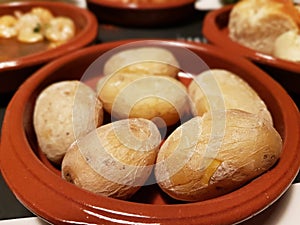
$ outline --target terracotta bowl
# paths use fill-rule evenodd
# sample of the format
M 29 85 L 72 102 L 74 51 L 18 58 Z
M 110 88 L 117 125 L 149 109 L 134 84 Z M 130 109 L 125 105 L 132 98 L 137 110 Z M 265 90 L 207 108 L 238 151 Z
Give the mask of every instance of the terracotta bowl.
M 126 3 L 122 0 L 87 0 L 88 7 L 98 18 L 100 23 L 112 23 L 116 25 L 136 27 L 159 27 L 163 26 L 172 25 L 184 22 L 188 20 L 192 20 L 195 15 L 196 11 L 194 8 L 194 4 L 195 0 L 175 0 L 170 1 L 168 0 L 163 3 L 156 4 L 154 3 L 140 3 L 136 4 L 130 3 Z
M 50 10 L 56 16 L 60 15 L 69 17 L 74 21 L 77 31 L 75 37 L 59 47 L 37 53 L 34 53 L 6 61 L 0 61 L 0 94 L 8 93 L 15 91 L 24 80 L 40 67 L 50 61 L 66 54 L 70 52 L 81 48 L 93 42 L 97 36 L 98 28 L 97 20 L 93 14 L 87 10 L 68 4 L 60 2 L 43 1 L 39 2 L 24 2 L 17 2 L 4 4 L 0 4 L 0 15 L 7 14 L 12 14 L 17 10 L 24 12 L 31 10 L 31 8 L 38 6 L 44 7 Z M 24 51 L 25 47 L 16 41 L 15 48 L 20 51 Z
M 242 56 L 252 61 L 269 74 L 283 86 L 290 93 L 296 95 L 298 100 L 300 100 L 300 90 L 299 86 L 300 82 L 300 63 L 292 62 L 280 59 L 270 55 L 264 54 L 243 46 L 231 40 L 228 35 L 228 27 L 229 17 L 233 4 L 213 11 L 209 12 L 206 16 L 203 23 L 203 34 L 209 43 L 216 45 L 228 51 L 232 54 L 235 54 L 239 56 Z
M 232 56 L 221 50 L 209 45 L 198 45 L 186 42 L 153 40 L 137 42 L 128 40 L 124 41 L 106 43 L 82 49 L 52 62 L 40 69 L 23 84 L 16 93 L 9 104 L 4 118 L 0 151 L 0 165 L 3 176 L 12 191 L 25 207 L 40 217 L 54 224 L 70 224 L 74 223 L 87 224 L 153 224 L 176 225 L 189 224 L 218 225 L 231 224 L 248 219 L 269 206 L 285 193 L 297 175 L 300 163 L 300 126 L 299 113 L 293 101 L 281 86 L 260 69 L 245 59 Z M 187 49 L 200 58 L 211 68 L 221 68 L 229 70 L 239 75 L 252 86 L 266 103 L 274 119 L 274 125 L 283 139 L 283 153 L 277 164 L 267 172 L 237 190 L 225 195 L 208 200 L 192 203 L 185 203 L 173 200 L 167 196 L 154 184 L 142 187 L 131 199 L 127 201 L 96 195 L 67 182 L 61 178 L 59 169 L 51 164 L 39 150 L 33 126 L 33 110 L 37 96 L 44 88 L 54 82 L 71 79 L 82 79 L 83 75 L 88 68 L 89 73 L 101 74 L 101 67 L 96 70 L 90 69 L 89 65 L 96 59 L 111 50 L 129 43 L 139 44 L 143 46 L 160 46 L 170 49 L 175 55 L 183 49 Z M 94 85 L 95 78 L 91 77 L 85 81 L 90 85 Z M 190 79 L 181 77 L 181 80 L 186 83 Z M 186 64 L 183 57 L 181 63 Z

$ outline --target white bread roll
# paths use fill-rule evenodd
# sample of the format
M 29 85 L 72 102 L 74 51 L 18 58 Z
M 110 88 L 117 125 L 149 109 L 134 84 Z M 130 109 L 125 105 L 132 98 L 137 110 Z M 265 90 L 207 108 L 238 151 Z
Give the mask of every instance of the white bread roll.
M 280 136 L 270 123 L 256 115 L 238 110 L 229 110 L 225 112 L 214 112 L 214 114 L 207 113 L 200 117 L 195 117 L 177 128 L 167 139 L 162 145 L 158 154 L 155 170 L 155 176 L 161 189 L 171 197 L 179 200 L 188 201 L 200 201 L 222 195 L 234 190 L 240 187 L 254 178 L 265 172 L 273 166 L 280 156 L 282 148 L 282 141 Z
M 300 34 L 294 31 L 289 31 L 284 33 L 277 38 L 275 42 L 274 49 L 274 56 L 285 60 L 297 62 L 300 61 Z
M 230 14 L 228 27 L 229 31 L 229 37 L 240 44 L 257 51 L 268 54 L 272 54 L 275 40 L 279 36 L 284 32 L 292 30 L 296 32 L 299 30 L 300 19 L 298 10 L 293 6 L 293 1 L 288 0 L 243 0 L 235 4 Z
M 212 69 L 203 72 L 196 77 L 191 83 L 188 88 L 188 93 L 191 101 L 191 107 L 194 115 L 202 116 L 206 112 L 214 110 L 234 109 L 238 109 L 259 115 L 272 123 L 272 119 L 271 115 L 263 101 L 251 86 L 238 76 L 230 71 L 219 69 Z

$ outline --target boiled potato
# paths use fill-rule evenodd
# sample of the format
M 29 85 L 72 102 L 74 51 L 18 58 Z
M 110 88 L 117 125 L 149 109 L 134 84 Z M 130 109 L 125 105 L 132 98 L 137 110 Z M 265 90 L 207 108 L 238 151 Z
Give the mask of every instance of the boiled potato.
M 104 75 L 109 75 L 113 74 L 118 71 L 123 73 L 138 74 L 157 75 L 164 76 L 168 76 L 175 77 L 179 71 L 179 64 L 172 52 L 164 48 L 158 47 L 138 47 L 121 51 L 115 54 L 108 59 L 104 66 Z
M 185 201 L 198 201 L 208 199 L 225 194 L 238 188 L 269 169 L 274 165 L 280 156 L 282 148 L 282 141 L 280 136 L 269 121 L 263 119 L 257 115 L 239 110 L 233 109 L 231 110 L 206 113 L 201 117 L 197 116 L 183 124 L 172 133 L 162 145 L 158 154 L 157 161 L 155 168 L 155 176 L 161 189 L 173 198 Z
M 103 104 L 104 109 L 117 119 L 134 118 L 141 118 L 159 120 L 159 123 L 167 126 L 175 124 L 179 119 L 183 117 L 187 111 L 188 107 L 188 97 L 186 88 L 184 85 L 174 78 L 165 76 L 151 76 L 140 74 L 117 73 L 110 76 L 104 76 L 98 83 L 97 88 L 98 96 Z
M 188 88 L 188 93 L 190 97 L 191 101 L 191 108 L 195 115 L 202 116 L 206 112 L 214 110 L 234 109 L 238 109 L 257 114 L 261 115 L 264 118 L 269 121 L 273 121 L 271 115 L 262 99 L 259 96 L 250 86 L 250 85 L 238 76 L 230 71 L 219 69 L 211 69 L 203 72 L 196 77 L 191 83 Z
M 75 139 L 87 133 L 102 124 L 103 118 L 103 111 L 102 104 L 97 97 L 95 91 L 79 81 L 73 80 L 71 81 L 63 81 L 52 84 L 44 89 L 39 95 L 36 101 L 34 109 L 33 121 L 38 143 L 41 150 L 47 157 L 51 161 L 55 163 L 60 164 L 69 145 L 75 141 Z
M 97 194 L 122 199 L 127 199 L 133 195 L 145 182 L 149 176 L 153 168 L 161 139 L 160 134 L 155 124 L 149 120 L 139 118 L 135 119 L 128 119 L 116 121 L 102 126 L 93 131 L 73 144 L 68 150 L 62 162 L 62 177 L 68 181 L 82 188 Z

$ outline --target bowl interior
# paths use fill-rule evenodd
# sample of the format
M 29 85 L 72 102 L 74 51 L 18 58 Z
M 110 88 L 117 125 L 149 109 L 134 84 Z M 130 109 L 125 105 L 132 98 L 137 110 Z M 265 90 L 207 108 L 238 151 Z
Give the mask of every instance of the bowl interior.
M 34 152 L 39 158 L 51 171 L 60 176 L 60 168 L 52 164 L 39 149 L 34 131 L 32 118 L 35 100 L 38 95 L 45 87 L 54 82 L 65 80 L 69 80 L 76 79 L 86 83 L 94 89 L 97 81 L 101 77 L 102 73 L 101 72 L 103 64 L 97 66 L 97 71 L 92 71 L 87 78 L 83 77 L 86 71 L 92 63 L 105 53 L 105 58 L 107 58 L 111 55 L 120 50 L 118 47 L 116 51 L 111 49 L 112 45 L 104 45 L 93 48 L 83 54 L 78 54 L 79 56 L 70 61 L 59 63 L 55 66 L 49 67 L 48 71 L 42 70 L 44 79 L 35 87 L 27 103 L 24 124 L 24 126 L 27 138 Z M 189 71 L 183 71 L 195 74 L 199 73 L 209 67 L 210 69 L 220 68 L 229 70 L 239 75 L 253 87 L 267 104 L 270 111 L 274 119 L 274 125 L 284 140 L 285 135 L 284 118 L 277 97 L 269 94 L 269 83 L 263 83 L 261 79 L 258 79 L 252 76 L 253 71 L 245 71 L 245 68 L 235 67 L 236 62 L 224 59 L 216 60 L 217 56 L 204 47 L 201 48 L 188 45 L 189 49 L 196 53 L 208 66 L 207 68 L 204 64 L 203 68 L 190 67 L 190 62 L 183 58 L 185 57 L 180 54 L 180 47 L 175 46 L 161 42 L 155 42 L 149 41 L 146 45 L 161 46 L 168 49 L 174 53 L 181 64 L 181 68 L 189 68 Z M 132 200 L 146 203 L 160 204 L 177 203 L 180 202 L 169 198 L 154 185 L 155 193 L 152 193 L 152 197 L 146 199 L 142 197 L 144 193 L 144 189 L 148 192 L 151 188 L 145 186 L 140 190 L 141 194 L 135 195 Z M 189 84 L 189 78 L 179 77 L 183 83 Z M 106 121 L 110 119 L 108 114 L 106 116 Z M 140 42 L 141 46 L 146 42 Z M 101 61 L 105 62 L 105 59 L 101 58 Z M 116 43 L 115 47 L 121 43 Z M 125 48 L 130 48 L 130 46 L 125 46 Z M 139 45 L 136 41 L 135 46 Z
M 223 52 L 209 45 L 199 45 L 183 42 L 151 40 L 139 42 L 142 46 L 147 45 L 161 46 L 169 49 L 178 57 L 182 68 L 187 68 L 186 72 L 195 73 L 208 68 L 193 67 L 189 71 L 190 61 L 180 55 L 180 48 L 189 49 L 199 57 L 211 68 L 227 69 L 237 74 L 252 86 L 259 95 L 265 102 L 273 117 L 275 127 L 282 137 L 284 144 L 282 156 L 277 164 L 267 172 L 235 191 L 220 197 L 196 203 L 185 203 L 173 200 L 162 193 L 156 184 L 143 187 L 128 202 L 96 195 L 81 189 L 61 179 L 59 168 L 51 164 L 39 150 L 33 126 L 33 112 L 35 101 L 38 95 L 46 86 L 58 81 L 75 79 L 81 80 L 88 67 L 100 56 L 109 51 L 130 41 L 113 42 L 94 46 L 76 52 L 53 62 L 44 67 L 33 76 L 27 80 L 11 102 L 11 108 L 15 108 L 21 101 L 23 110 L 13 110 L 19 115 L 24 131 L 20 131 L 25 146 L 24 151 L 12 150 L 18 151 L 16 160 L 23 161 L 27 158 L 33 163 L 24 169 L 31 174 L 35 174 L 33 178 L 46 187 L 49 197 L 43 197 L 43 202 L 49 202 L 47 210 L 41 209 L 43 204 L 36 197 L 29 188 L 21 189 L 13 184 L 17 176 L 7 170 L 6 166 L 12 168 L 2 160 L 2 169 L 9 184 L 13 185 L 13 190 L 30 209 L 50 221 L 55 222 L 62 222 L 66 216 L 73 215 L 76 209 L 78 213 L 74 220 L 82 222 L 92 222 L 87 217 L 87 209 L 101 214 L 106 213 L 118 212 L 109 216 L 113 218 L 125 219 L 121 215 L 125 215 L 131 223 L 133 218 L 150 222 L 160 222 L 164 224 L 184 224 L 188 222 L 190 217 L 194 217 L 195 223 L 210 224 L 230 224 L 245 219 L 262 210 L 272 203 L 282 195 L 292 182 L 298 172 L 300 161 L 300 157 L 297 151 L 300 142 L 297 133 L 299 129 L 299 117 L 298 112 L 293 102 L 282 88 L 272 79 L 252 64 L 245 60 L 227 55 Z M 98 70 L 90 71 L 94 76 L 84 81 L 93 87 L 96 78 L 101 74 L 101 66 Z M 62 205 L 53 207 L 50 206 L 51 195 L 60 200 Z M 64 216 L 59 210 L 64 210 L 69 205 L 72 209 L 66 211 Z M 264 197 L 266 192 L 269 198 Z M 5 129 L 7 134 L 10 129 Z
M 126 8 L 132 10 L 152 9 L 159 9 L 170 8 L 179 7 L 183 5 L 194 3 L 194 0 L 175 0 L 155 1 L 142 1 L 138 2 L 138 1 L 134 2 L 136 1 L 129 2 L 131 1 L 116 0 L 110 1 L 112 0 L 86 0 L 89 2 L 107 6 L 117 8 Z
M 187 21 L 191 21 L 197 16 L 197 12 L 194 7 L 194 0 L 179 0 L 163 1 L 159 3 L 154 3 L 150 1 L 146 1 L 138 3 L 134 2 L 118 0 L 110 1 L 112 0 L 87 0 L 88 8 L 97 16 L 98 20 L 102 23 L 108 23 L 122 26 L 137 27 L 160 27 L 171 26 L 175 24 L 179 24 L 183 23 Z
M 93 42 L 97 35 L 97 27 L 98 29 L 97 21 L 94 15 L 87 10 L 77 7 L 73 5 L 61 2 L 53 2 L 49 1 L 35 2 L 26 1 L 22 2 L 17 2 L 0 4 L 0 15 L 8 14 L 13 15 L 15 11 L 20 11 L 24 13 L 29 11 L 34 7 L 43 7 L 50 10 L 55 16 L 65 16 L 72 19 L 76 28 L 76 33 L 74 37 L 60 46 L 50 49 L 45 49 L 42 43 L 26 44 L 18 42 L 15 38 L 7 39 L 0 39 L 0 46 L 4 48 L 6 53 L 7 54 L 11 53 L 11 58 L 0 60 L 0 74 L 1 72 L 0 81 L 1 93 L 3 93 L 15 90 L 22 82 L 42 65 L 56 58 L 83 47 Z

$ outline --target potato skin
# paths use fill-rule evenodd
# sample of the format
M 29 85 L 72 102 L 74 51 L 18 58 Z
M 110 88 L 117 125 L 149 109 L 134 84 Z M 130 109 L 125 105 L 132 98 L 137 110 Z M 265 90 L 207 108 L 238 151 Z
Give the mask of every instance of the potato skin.
M 175 199 L 186 201 L 199 201 L 219 196 L 225 194 L 238 188 L 271 168 L 279 158 L 282 150 L 282 141 L 280 136 L 274 128 L 271 123 L 254 114 L 239 110 L 228 110 L 225 112 L 214 112 L 213 117 L 211 113 L 205 113 L 202 117 L 198 116 L 183 124 L 172 133 L 163 144 L 158 154 L 157 161 L 155 168 L 155 176 L 162 190 Z
M 188 102 L 188 96 L 186 87 L 180 82 L 174 78 L 163 76 L 152 76 L 141 74 L 116 73 L 111 76 L 106 76 L 100 80 L 97 85 L 97 90 L 99 98 L 103 103 L 104 109 L 116 119 L 135 118 L 139 118 L 152 119 L 158 117 L 162 119 L 167 126 L 173 125 L 188 112 L 189 107 Z
M 39 95 L 36 101 L 34 111 L 33 119 L 34 127 L 40 149 L 47 157 L 51 161 L 59 165 L 69 145 L 75 141 L 75 139 L 87 133 L 102 124 L 103 120 L 103 111 L 102 104 L 97 97 L 95 91 L 81 82 L 76 80 L 64 81 L 54 83 L 44 89 Z
M 91 132 L 87 135 L 71 145 L 64 158 L 62 164 L 62 177 L 66 180 L 84 189 L 100 195 L 121 199 L 128 199 L 143 185 L 148 178 L 153 168 L 161 140 L 160 134 L 154 123 L 149 120 L 140 118 L 136 119 L 128 119 L 116 121 L 102 126 Z
M 238 76 L 235 74 L 229 71 L 221 69 L 211 69 L 211 70 L 203 72 L 197 76 L 190 84 L 188 88 L 188 92 L 190 99 L 191 107 L 194 115 L 202 116 L 206 112 L 213 110 L 238 109 L 252 113 L 260 115 L 267 120 L 272 122 L 272 117 L 265 104 L 263 101 L 250 85 Z
M 104 66 L 104 75 L 111 75 L 117 72 L 123 73 L 134 74 L 139 74 L 154 75 L 165 76 L 176 77 L 179 70 L 179 64 L 172 52 L 164 48 L 158 47 L 138 47 L 121 51 L 115 54 L 108 59 Z

